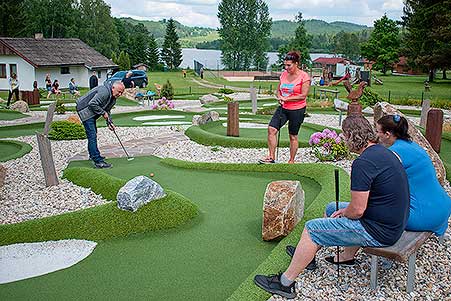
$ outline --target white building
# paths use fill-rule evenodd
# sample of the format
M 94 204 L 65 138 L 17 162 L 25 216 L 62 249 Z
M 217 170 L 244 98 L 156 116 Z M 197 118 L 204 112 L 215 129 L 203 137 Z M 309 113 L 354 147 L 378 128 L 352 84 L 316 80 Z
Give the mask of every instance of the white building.
M 42 38 L 37 35 L 36 38 L 6 38 L 0 37 L 0 90 L 9 90 L 8 80 L 12 73 L 16 73 L 20 83 L 20 90 L 33 91 L 33 82 L 37 80 L 38 88 L 45 88 L 45 82 L 46 74 L 50 74 L 52 82 L 56 79 L 58 80 L 61 88 L 68 88 L 68 84 L 71 78 L 74 78 L 77 85 L 81 87 L 89 87 L 89 78 L 92 74 L 92 71 L 97 71 L 100 85 L 106 78 L 107 73 L 111 73 L 112 70 L 119 68 L 116 64 L 80 40 L 78 39 L 46 39 Z

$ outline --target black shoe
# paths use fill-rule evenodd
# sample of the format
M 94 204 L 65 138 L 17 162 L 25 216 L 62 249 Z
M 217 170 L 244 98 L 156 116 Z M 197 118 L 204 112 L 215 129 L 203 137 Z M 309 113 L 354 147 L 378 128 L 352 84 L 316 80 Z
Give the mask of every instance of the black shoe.
M 98 162 L 94 164 L 95 166 L 95 168 L 101 169 L 105 169 L 113 167 L 112 166 L 112 164 L 110 164 L 104 161 L 99 161 L 101 162 Z
M 103 161 L 107 158 L 106 157 L 100 156 L 100 160 Z M 89 160 L 93 161 L 94 160 L 90 157 L 89 156 Z
M 353 259 L 345 261 L 338 262 L 334 261 L 334 256 L 329 256 L 324 259 L 329 263 L 342 266 L 351 266 L 355 265 L 356 262 L 355 259 Z
M 295 286 L 295 281 L 290 286 L 286 286 L 282 285 L 280 281 L 281 273 L 280 274 L 267 276 L 263 275 L 256 275 L 254 278 L 254 283 L 261 288 L 266 291 L 272 294 L 276 294 L 287 298 L 292 299 L 296 297 Z
M 286 247 L 286 253 L 291 257 L 293 257 L 296 249 L 296 247 L 289 245 L 287 246 Z M 317 267 L 315 256 L 310 263 L 309 263 L 305 269 L 310 270 L 315 270 Z
M 259 159 L 258 162 L 260 164 L 272 164 L 276 163 L 274 159 L 269 158 L 267 159 Z

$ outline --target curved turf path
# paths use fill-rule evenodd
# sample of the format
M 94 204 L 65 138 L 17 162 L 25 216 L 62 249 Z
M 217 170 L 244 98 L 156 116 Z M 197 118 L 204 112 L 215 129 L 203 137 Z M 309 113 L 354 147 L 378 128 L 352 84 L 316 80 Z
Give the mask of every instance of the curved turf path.
M 0 286 L 0 298 L 15 299 L 114 299 L 181 300 L 225 300 L 268 255 L 277 243 L 270 243 L 261 241 L 261 223 L 263 194 L 266 186 L 269 182 L 280 179 L 300 180 L 294 175 L 285 173 L 263 172 L 236 172 L 184 169 L 163 165 L 154 157 L 138 157 L 129 162 L 124 159 L 111 159 L 115 168 L 105 171 L 111 175 L 125 179 L 129 179 L 137 175 L 155 173 L 154 179 L 162 185 L 184 195 L 199 207 L 200 215 L 187 225 L 175 229 L 134 235 L 125 238 L 102 241 L 92 255 L 72 268 L 32 279 Z M 310 178 L 301 178 L 306 195 L 306 207 L 320 191 L 320 185 Z M 90 166 L 88 161 L 73 162 L 70 166 Z

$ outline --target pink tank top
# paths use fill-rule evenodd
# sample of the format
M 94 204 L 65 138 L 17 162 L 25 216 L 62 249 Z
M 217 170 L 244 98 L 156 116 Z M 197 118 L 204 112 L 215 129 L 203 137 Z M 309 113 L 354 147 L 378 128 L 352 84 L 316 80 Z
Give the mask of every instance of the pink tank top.
M 280 77 L 280 82 L 279 91 L 281 96 L 286 97 L 297 96 L 301 94 L 303 85 L 307 82 L 310 81 L 309 75 L 305 72 L 301 70 L 300 75 L 295 80 L 291 82 L 287 80 L 288 72 L 286 71 L 283 72 Z M 283 108 L 290 110 L 295 110 L 300 109 L 306 107 L 306 100 L 293 101 L 288 101 L 283 104 Z

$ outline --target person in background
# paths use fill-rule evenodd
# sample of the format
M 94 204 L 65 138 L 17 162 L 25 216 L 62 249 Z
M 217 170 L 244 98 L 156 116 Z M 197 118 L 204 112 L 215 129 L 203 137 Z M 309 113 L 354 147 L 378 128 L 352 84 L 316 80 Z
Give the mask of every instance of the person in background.
M 290 265 L 286 271 L 277 275 L 256 275 L 253 280 L 256 285 L 268 292 L 290 298 L 296 298 L 295 285 L 295 279 L 314 262 L 316 254 L 321 247 L 343 246 L 345 250 L 338 256 L 329 256 L 324 259 L 331 265 L 350 266 L 355 264 L 354 256 L 360 247 L 383 247 L 393 245 L 401 236 L 405 228 L 409 213 L 409 190 L 406 172 L 396 155 L 381 145 L 377 144 L 377 137 L 373 127 L 363 116 L 351 116 L 344 119 L 342 128 L 346 143 L 351 151 L 360 155 L 352 162 L 351 175 L 351 202 L 339 202 L 339 210 L 335 211 L 335 203 L 329 203 L 326 208 L 326 218 L 318 218 L 307 221 L 299 242 L 296 247 L 287 245 L 287 252 L 292 258 Z
M 200 71 L 200 78 L 203 79 L 204 75 L 204 69 L 205 68 L 201 67 L 199 73 Z
M 323 75 L 320 79 L 319 84 L 320 86 L 324 86 L 325 85 L 325 81 Z
M 75 82 L 75 79 L 73 78 L 72 77 L 69 83 L 69 90 L 70 94 L 76 96 L 76 97 L 80 96 L 80 93 L 77 86 Z
M 413 141 L 408 133 L 409 126 L 406 118 L 399 115 L 387 115 L 380 118 L 376 124 L 377 135 L 380 143 L 387 147 L 399 157 L 407 174 L 409 184 L 410 196 L 410 215 L 407 223 L 406 230 L 415 231 L 429 231 L 433 232 L 438 236 L 443 236 L 448 226 L 448 222 L 451 212 L 451 199 L 439 182 L 437 178 L 435 169 L 429 156 L 423 148 Z
M 10 78 L 9 79 L 9 90 L 7 102 L 7 108 L 9 108 L 11 99 L 14 93 L 17 102 L 19 99 L 19 81 L 16 74 L 14 73 L 12 73 Z
M 98 78 L 96 72 L 97 71 L 93 71 L 91 76 L 89 80 L 89 88 L 90 90 L 98 86 Z
M 186 77 L 186 70 L 184 69 L 182 70 L 183 76 L 185 79 Z
M 286 55 L 284 60 L 285 70 L 280 77 L 280 82 L 278 87 L 277 98 L 280 105 L 276 110 L 268 126 L 268 144 L 269 154 L 264 158 L 259 160 L 259 164 L 275 163 L 275 154 L 277 143 L 277 136 L 278 132 L 288 120 L 288 125 L 290 144 L 290 157 L 288 163 L 294 163 L 295 158 L 298 148 L 298 136 L 299 130 L 303 121 L 306 108 L 306 100 L 310 86 L 310 76 L 299 68 L 300 56 L 298 52 L 292 51 Z
M 48 98 L 49 98 L 52 86 L 52 82 L 51 79 L 50 74 L 46 74 L 45 83 L 46 89 L 48 93 L 47 99 Z
M 55 94 L 57 97 L 57 95 L 61 95 L 61 90 L 59 90 L 59 83 L 57 79 L 55 79 L 52 85 L 52 87 L 47 96 L 48 99 L 51 96 L 49 95 Z
M 122 81 L 126 89 L 127 88 L 134 88 L 135 86 L 135 84 L 131 78 L 133 74 L 131 71 L 128 71 Z
M 77 99 L 76 104 L 76 109 L 85 130 L 87 136 L 89 157 L 94 163 L 94 168 L 109 168 L 113 166 L 109 163 L 105 162 L 105 158 L 101 156 L 100 152 L 97 145 L 97 130 L 96 121 L 99 117 L 103 117 L 106 120 L 108 128 L 113 131 L 115 128 L 112 122 L 110 111 L 116 103 L 116 99 L 121 96 L 125 88 L 123 83 L 119 81 L 112 83 L 107 83 L 101 86 L 96 87 L 83 96 Z

